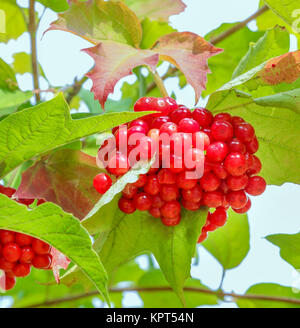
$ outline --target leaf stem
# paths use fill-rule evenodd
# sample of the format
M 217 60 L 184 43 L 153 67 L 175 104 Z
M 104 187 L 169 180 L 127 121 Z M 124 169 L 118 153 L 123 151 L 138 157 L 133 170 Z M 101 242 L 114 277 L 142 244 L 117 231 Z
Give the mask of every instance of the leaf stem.
M 37 54 L 36 35 L 36 31 L 35 10 L 35 0 L 30 0 L 29 9 L 29 17 L 28 30 L 30 35 L 31 53 L 31 62 L 33 75 L 33 79 L 34 89 L 38 90 L 39 89 L 39 78 L 38 65 Z M 39 93 L 35 93 L 35 100 L 37 104 L 40 100 L 40 95 Z
M 251 294 L 245 295 L 233 293 L 228 293 L 221 291 L 215 291 L 207 289 L 195 287 L 184 287 L 184 292 L 192 292 L 208 294 L 217 296 L 221 299 L 225 297 L 231 297 L 233 302 L 236 299 L 246 299 L 262 301 L 269 301 L 287 303 L 296 305 L 300 305 L 300 299 L 263 295 L 259 295 Z M 29 305 L 24 308 L 32 308 L 52 306 L 66 302 L 79 300 L 80 299 L 99 295 L 99 291 L 92 291 L 92 292 L 64 297 L 47 301 L 40 303 Z M 111 293 L 133 292 L 160 292 L 173 291 L 171 287 L 167 287 L 138 287 L 116 288 L 112 288 L 108 291 Z
M 156 85 L 160 91 L 162 96 L 164 97 L 168 97 L 169 96 L 165 87 L 164 84 L 163 80 L 159 75 L 157 71 L 153 72 L 155 73 L 151 73 L 153 74 L 154 81 Z

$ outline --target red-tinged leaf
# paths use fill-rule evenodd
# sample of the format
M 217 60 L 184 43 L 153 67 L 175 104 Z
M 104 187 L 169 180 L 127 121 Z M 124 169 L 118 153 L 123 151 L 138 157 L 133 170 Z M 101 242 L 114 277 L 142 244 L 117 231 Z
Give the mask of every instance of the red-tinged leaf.
M 95 67 L 86 75 L 92 79 L 93 83 L 92 91 L 95 95 L 95 99 L 98 99 L 103 108 L 109 93 L 113 92 L 116 83 L 122 78 L 130 74 L 133 68 L 143 65 L 147 65 L 154 69 L 158 63 L 159 55 L 150 50 L 143 50 L 134 48 L 130 46 L 110 41 L 101 43 L 94 47 L 83 50 L 95 60 Z
M 53 247 L 51 248 L 52 262 L 52 268 L 55 279 L 58 284 L 60 283 L 59 270 L 62 269 L 66 270 L 68 267 L 71 261 L 63 254 Z
M 138 46 L 140 43 L 142 36 L 142 29 L 139 20 L 133 11 L 128 8 L 124 3 L 118 2 L 99 0 L 90 0 L 86 2 L 80 2 L 72 0 L 74 1 L 70 1 L 70 9 L 63 13 L 59 14 L 59 18 L 51 24 L 48 30 L 60 30 L 70 32 L 79 36 L 89 41 L 94 44 L 98 44 L 100 41 L 107 40 L 111 40 L 122 43 Z
M 300 76 L 300 50 L 288 53 L 278 57 L 269 60 L 260 74 L 261 77 L 264 82 L 271 85 L 274 85 L 282 83 L 292 83 L 296 81 Z
M 222 52 L 223 49 L 217 48 L 198 35 L 190 32 L 176 32 L 166 35 L 159 39 L 153 50 L 158 52 L 161 59 L 166 60 L 170 62 L 183 72 L 189 84 L 191 84 L 195 91 L 196 102 L 198 102 L 202 91 L 206 88 L 207 78 L 207 74 L 210 73 L 207 62 L 209 58 Z
M 99 199 L 101 197 L 95 190 L 92 183 L 93 179 L 100 171 L 96 164 L 96 159 L 82 152 L 64 149 L 56 152 L 40 161 L 23 173 L 21 184 L 14 196 L 20 198 L 41 198 L 59 205 L 67 212 L 71 213 L 81 220 L 90 211 Z
M 127 4 L 129 8 L 133 10 L 140 19 L 150 18 L 151 20 L 168 21 L 170 16 L 178 14 L 185 10 L 186 6 L 181 0 L 122 0 Z

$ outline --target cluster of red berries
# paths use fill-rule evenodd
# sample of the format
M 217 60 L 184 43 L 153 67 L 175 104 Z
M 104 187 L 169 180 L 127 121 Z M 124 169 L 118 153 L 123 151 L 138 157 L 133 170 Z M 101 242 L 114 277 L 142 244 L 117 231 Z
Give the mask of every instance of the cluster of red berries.
M 25 234 L 0 229 L 0 270 L 3 270 L 5 275 L 4 280 L 4 286 L 0 284 L 2 289 L 9 290 L 15 286 L 16 281 L 16 277 L 24 277 L 30 275 L 31 267 L 32 266 L 38 269 L 50 269 L 52 261 L 52 257 L 50 253 L 51 249 L 50 245 L 40 240 Z M 16 190 L 8 187 L 4 187 L 0 185 L 0 192 L 11 198 Z M 28 205 L 32 204 L 35 201 L 31 199 L 17 199 L 16 201 L 23 204 Z M 43 200 L 39 200 L 38 205 L 43 203 Z
M 231 207 L 236 213 L 245 213 L 251 208 L 251 200 L 247 195 L 258 196 L 266 190 L 266 183 L 264 179 L 257 175 L 261 170 L 261 161 L 253 154 L 258 151 L 259 145 L 253 127 L 241 118 L 227 113 L 221 113 L 213 116 L 211 112 L 204 108 L 197 108 L 192 111 L 183 105 L 179 105 L 171 98 L 159 98 L 145 97 L 138 100 L 134 107 L 134 111 L 155 111 L 159 113 L 149 115 L 113 129 L 115 140 L 115 148 L 109 150 L 114 153 L 105 166 L 109 174 L 119 177 L 125 174 L 133 164 L 129 154 L 139 145 L 143 145 L 138 159 L 151 159 L 153 145 L 163 133 L 167 134 L 172 138 L 169 145 L 160 144 L 156 156 L 159 163 L 158 167 L 152 166 L 148 174 L 140 176 L 137 182 L 126 185 L 119 202 L 119 209 L 129 215 L 136 210 L 147 211 L 155 218 L 160 218 L 163 224 L 167 226 L 174 226 L 180 223 L 182 207 L 191 211 L 199 210 L 203 206 L 216 209 L 213 213 L 209 212 L 206 223 L 199 238 L 199 242 L 205 240 L 209 231 L 213 231 L 225 224 L 227 219 L 227 210 Z M 185 167 L 184 157 L 189 153 L 194 158 L 203 153 L 203 175 L 198 179 L 190 179 L 185 174 L 195 167 Z M 112 181 L 109 175 L 102 173 L 95 177 L 94 186 L 102 195 L 110 188 Z M 122 153 L 120 145 L 127 142 L 133 133 L 140 133 L 136 145 L 129 144 L 127 149 L 129 155 Z M 190 139 L 190 147 L 184 148 L 181 157 L 176 155 L 176 148 L 186 144 L 185 139 Z M 164 168 L 162 155 L 166 147 L 169 152 L 169 167 Z M 107 157 L 99 156 L 100 150 L 107 146 L 107 140 L 99 150 L 98 158 L 104 163 Z M 202 139 L 201 149 L 197 148 L 197 139 Z

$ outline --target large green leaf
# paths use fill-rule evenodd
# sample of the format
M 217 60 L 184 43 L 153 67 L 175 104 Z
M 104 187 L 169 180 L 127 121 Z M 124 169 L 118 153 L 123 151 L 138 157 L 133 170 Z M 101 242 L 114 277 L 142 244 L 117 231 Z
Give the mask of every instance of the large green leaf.
M 261 175 L 265 177 L 268 184 L 280 185 L 286 182 L 300 183 L 299 169 L 300 161 L 300 118 L 299 114 L 300 110 L 300 103 L 298 100 L 300 96 L 300 89 L 296 90 L 260 98 L 254 99 L 248 94 L 239 92 L 234 90 L 218 92 L 210 97 L 207 107 L 215 113 L 224 112 L 228 112 L 242 117 L 254 126 L 260 145 L 257 155 L 262 160 L 262 170 Z
M 107 281 L 107 276 L 104 268 L 99 258 L 93 249 L 90 237 L 86 230 L 81 226 L 80 222 L 71 215 L 64 212 L 57 206 L 51 203 L 46 203 L 37 207 L 32 210 L 28 210 L 26 206 L 21 205 L 5 196 L 0 194 L 0 228 L 11 230 L 27 234 L 38 238 L 50 244 L 69 258 L 80 267 L 106 299 L 108 299 L 106 287 Z
M 182 305 L 176 294 L 172 291 L 150 291 L 145 292 L 138 292 L 143 301 L 145 308 L 178 308 L 182 307 Z M 218 299 L 216 295 L 214 295 L 198 292 L 189 291 L 185 291 L 184 295 L 186 303 L 185 306 L 189 308 L 194 308 L 198 306 L 205 305 L 218 305 Z M 138 287 L 167 287 L 168 284 L 166 280 L 161 271 L 162 270 L 154 269 L 147 272 L 142 276 L 138 282 Z M 197 279 L 188 278 L 184 286 L 189 287 L 201 288 L 206 290 L 210 290 Z
M 272 243 L 280 248 L 280 253 L 281 257 L 294 267 L 296 270 L 300 270 L 300 232 L 298 233 L 293 235 L 285 234 L 279 234 L 267 236 L 266 239 Z
M 160 220 L 156 219 L 149 214 L 144 212 L 137 211 L 131 215 L 127 215 L 120 211 L 117 206 L 113 206 L 108 216 L 102 216 L 103 225 L 110 229 L 99 236 L 100 245 L 96 245 L 101 249 L 99 254 L 108 272 L 112 272 L 117 267 L 138 255 L 149 252 L 153 253 L 161 268 L 167 280 L 179 297 L 183 300 L 183 294 L 182 289 L 186 280 L 190 275 L 191 260 L 194 255 L 195 247 L 202 228 L 206 220 L 207 210 L 205 209 L 195 212 L 182 210 L 182 219 L 180 225 L 173 227 L 167 227 L 162 224 Z M 107 223 L 108 219 L 113 222 L 109 225 Z
M 249 226 L 248 219 L 246 214 L 242 215 L 238 214 L 231 210 L 229 210 L 228 213 L 229 215 L 228 220 L 225 226 L 209 234 L 208 239 L 201 244 L 218 260 L 225 270 L 231 269 L 239 265 L 243 260 L 246 256 L 250 248 L 250 239 Z
M 0 176 L 5 175 L 23 162 L 33 157 L 47 152 L 55 148 L 59 147 L 86 136 L 94 134 L 111 128 L 118 125 L 132 120 L 144 115 L 144 113 L 125 112 L 119 113 L 111 113 L 90 117 L 83 119 L 72 120 L 69 112 L 69 108 L 61 93 L 52 100 L 30 108 L 25 109 L 20 112 L 12 114 L 0 122 Z
M 237 67 L 234 72 L 232 78 L 234 78 L 248 71 L 264 62 L 269 59 L 283 54 L 288 52 L 290 45 L 289 34 L 284 27 L 282 28 L 278 26 L 274 28 L 269 30 L 255 43 L 250 44 L 250 48 Z
M 1 0 L 0 5 L 0 10 L 2 14 L 4 11 L 5 23 L 5 33 L 0 33 L 0 42 L 7 42 L 12 39 L 16 39 L 23 34 L 27 30 L 27 26 L 21 8 L 17 5 L 16 0 Z M 1 19 L 3 19 L 3 15 L 0 15 Z
M 246 295 L 255 295 L 275 297 L 279 297 L 291 299 L 298 301 L 300 300 L 300 293 L 294 293 L 291 287 L 287 287 L 276 284 L 268 283 L 261 283 L 251 287 L 247 290 Z M 300 304 L 294 304 L 286 302 L 282 302 L 267 300 L 256 300 L 258 299 L 236 299 L 236 304 L 241 308 L 299 308 Z
M 220 48 L 224 49 L 224 52 L 214 57 L 210 58 L 208 62 L 210 70 L 212 71 L 212 74 L 209 74 L 208 77 L 207 89 L 203 93 L 203 97 L 211 93 L 221 87 L 222 85 L 230 80 L 235 68 L 243 57 L 248 51 L 250 42 L 255 42 L 264 34 L 261 32 L 255 32 L 251 31 L 248 27 L 244 27 L 221 42 L 217 44 Z M 238 23 L 225 23 L 218 28 L 209 33 L 205 36 L 206 40 L 210 40 L 236 25 Z
M 51 24 L 50 30 L 61 30 L 73 33 L 97 45 L 101 41 L 105 40 L 114 41 L 131 45 L 138 46 L 142 38 L 142 31 L 140 23 L 134 12 L 129 9 L 126 5 L 119 1 L 118 2 L 99 0 L 95 0 L 87 2 L 71 2 L 69 10 L 59 15 L 59 19 Z

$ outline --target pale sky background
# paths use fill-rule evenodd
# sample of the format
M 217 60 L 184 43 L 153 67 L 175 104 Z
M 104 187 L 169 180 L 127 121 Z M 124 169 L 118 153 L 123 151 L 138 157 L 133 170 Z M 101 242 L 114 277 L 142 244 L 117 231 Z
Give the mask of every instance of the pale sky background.
M 280 187 L 269 186 L 265 194 L 259 197 L 252 198 L 252 208 L 249 213 L 251 240 L 251 250 L 240 266 L 227 272 L 223 285 L 225 291 L 241 293 L 245 292 L 251 285 L 262 282 L 270 282 L 290 286 L 295 285 L 297 278 L 296 271 L 287 263 L 280 258 L 279 249 L 264 239 L 265 236 L 276 233 L 296 233 L 300 231 L 300 216 L 299 212 L 300 186 L 291 184 L 286 184 Z M 48 32 L 42 39 L 42 34 L 57 15 L 48 9 L 43 17 L 38 34 L 38 56 L 45 73 L 52 85 L 61 86 L 72 83 L 75 77 L 81 77 L 92 67 L 93 63 L 90 57 L 79 50 L 89 47 L 89 43 L 69 33 L 58 31 Z M 204 35 L 224 22 L 235 22 L 246 18 L 256 11 L 258 7 L 258 0 L 249 0 L 245 1 L 235 0 L 184 0 L 187 6 L 185 12 L 177 16 L 171 17 L 172 26 L 181 31 L 191 31 L 200 35 Z M 201 247 L 199 247 L 201 265 L 192 268 L 192 276 L 201 279 L 202 283 L 214 289 L 219 287 L 221 276 L 221 267 L 215 259 Z M 9 63 L 13 61 L 12 54 L 21 51 L 29 52 L 29 34 L 25 34 L 16 41 L 11 41 L 6 45 L 0 43 L 0 57 Z M 166 86 L 169 93 L 175 91 L 179 102 L 189 106 L 193 106 L 194 94 L 192 88 L 188 86 L 181 91 L 176 85 L 178 81 L 174 78 L 167 81 Z M 137 306 L 142 304 L 136 293 L 126 293 L 124 300 L 124 306 Z M 32 89 L 32 79 L 30 73 L 17 77 L 22 90 Z M 121 82 L 118 82 L 115 93 L 110 98 L 119 99 Z M 41 89 L 47 89 L 49 84 L 41 77 L 40 85 Z M 234 304 L 224 303 L 223 307 L 235 306 Z M 250 29 L 256 29 L 255 23 L 251 22 Z M 86 89 L 91 87 L 90 80 L 85 85 Z M 295 43 L 292 39 L 291 49 L 295 49 Z M 145 260 L 140 258 L 141 265 L 145 265 Z M 22 0 L 17 2 L 24 4 L 28 0 Z M 127 81 L 134 81 L 134 77 L 130 77 Z M 42 11 L 40 4 L 38 8 Z

